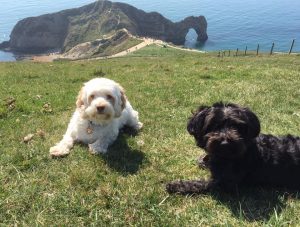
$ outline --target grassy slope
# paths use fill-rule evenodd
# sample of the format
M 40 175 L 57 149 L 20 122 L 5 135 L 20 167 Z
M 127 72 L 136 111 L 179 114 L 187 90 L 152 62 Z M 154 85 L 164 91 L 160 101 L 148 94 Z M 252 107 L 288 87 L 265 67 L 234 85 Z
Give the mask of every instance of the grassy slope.
M 215 55 L 190 53 L 163 48 L 159 49 L 151 46 L 125 58 L 80 62 L 30 63 L 0 63 L 0 222 L 5 225 L 17 224 L 22 225 L 74 225 L 100 224 L 153 226 L 238 225 L 247 225 L 251 226 L 291 224 L 293 226 L 300 222 L 300 202 L 296 196 L 287 195 L 284 191 L 256 189 L 243 190 L 237 196 L 223 195 L 209 195 L 194 197 L 168 196 L 164 189 L 165 183 L 177 179 L 194 179 L 200 177 L 208 177 L 208 172 L 197 168 L 195 161 L 202 151 L 196 147 L 192 137 L 186 132 L 186 123 L 191 111 L 201 104 L 209 104 L 221 100 L 234 102 L 251 107 L 261 119 L 262 132 L 277 134 L 300 134 L 300 56 L 233 57 L 219 58 Z M 74 101 L 82 83 L 94 77 L 104 75 L 121 83 L 133 106 L 139 111 L 141 120 L 144 124 L 144 130 L 134 138 L 122 133 L 111 148 L 108 156 L 94 156 L 88 153 L 86 147 L 77 145 L 69 156 L 63 159 L 52 160 L 48 156 L 49 147 L 61 139 L 74 108 Z M 22 143 L 22 137 L 39 130 L 45 131 L 45 138 L 36 135 L 29 144 Z M 12 111 L 5 105 L 9 96 L 16 98 L 15 107 Z

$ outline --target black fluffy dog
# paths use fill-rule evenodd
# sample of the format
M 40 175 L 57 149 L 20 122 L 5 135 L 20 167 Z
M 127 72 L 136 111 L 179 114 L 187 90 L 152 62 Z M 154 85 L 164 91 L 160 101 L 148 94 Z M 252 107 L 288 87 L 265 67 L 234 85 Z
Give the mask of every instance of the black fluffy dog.
M 202 106 L 193 114 L 188 123 L 187 129 L 190 134 L 194 136 L 198 146 L 204 149 L 206 154 L 202 162 L 211 172 L 211 180 L 178 181 L 167 184 L 166 188 L 169 193 L 191 194 L 203 193 L 216 190 L 231 192 L 235 191 L 239 186 L 274 186 L 285 187 L 295 189 L 300 189 L 300 138 L 289 135 L 281 137 L 269 135 L 260 134 L 260 124 L 256 115 L 250 110 L 231 103 L 227 104 L 219 103 L 215 103 L 212 107 Z

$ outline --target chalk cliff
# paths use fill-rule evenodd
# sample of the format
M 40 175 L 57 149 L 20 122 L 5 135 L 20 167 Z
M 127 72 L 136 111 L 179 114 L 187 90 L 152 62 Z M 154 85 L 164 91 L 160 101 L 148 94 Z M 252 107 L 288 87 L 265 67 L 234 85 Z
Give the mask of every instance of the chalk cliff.
M 198 41 L 203 42 L 207 41 L 207 23 L 204 16 L 194 17 L 188 17 L 181 21 L 174 23 L 158 13 L 154 12 L 147 13 L 127 4 L 102 0 L 79 8 L 66 10 L 51 14 L 47 14 L 35 17 L 26 18 L 18 22 L 15 26 L 10 36 L 10 41 L 0 44 L 0 48 L 23 53 L 42 53 L 55 50 L 64 53 L 80 43 L 89 42 L 109 36 L 124 28 L 133 35 L 150 37 L 159 39 L 179 45 L 184 44 L 186 34 L 190 28 L 194 28 L 198 35 Z

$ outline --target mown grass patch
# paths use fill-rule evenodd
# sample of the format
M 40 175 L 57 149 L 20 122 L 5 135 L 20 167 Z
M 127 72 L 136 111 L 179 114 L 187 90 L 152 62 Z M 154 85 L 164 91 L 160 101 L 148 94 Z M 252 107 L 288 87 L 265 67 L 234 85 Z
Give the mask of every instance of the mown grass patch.
M 219 100 L 234 102 L 250 107 L 260 117 L 263 133 L 300 135 L 300 56 L 275 55 L 229 57 L 219 58 L 216 53 L 202 54 L 149 46 L 141 50 L 121 58 L 92 61 L 40 63 L 19 62 L 15 63 L 0 63 L 0 204 L 0 222 L 4 225 L 86 225 L 193 226 L 229 225 L 238 226 L 278 226 L 287 225 L 296 226 L 300 220 L 300 203 L 297 193 L 292 195 L 282 190 L 252 189 L 241 191 L 238 196 L 220 194 L 191 197 L 170 196 L 164 191 L 165 183 L 177 179 L 193 179 L 210 176 L 208 172 L 197 167 L 196 159 L 202 153 L 186 130 L 186 123 L 191 112 L 201 104 L 210 104 Z M 143 130 L 136 136 L 121 134 L 106 156 L 96 156 L 89 154 L 85 146 L 76 145 L 68 157 L 61 159 L 51 159 L 48 155 L 49 148 L 61 139 L 74 109 L 77 93 L 84 82 L 94 77 L 103 75 L 117 81 L 125 88 L 127 96 L 134 107 L 139 111 L 141 120 L 144 124 Z M 33 139 L 27 143 L 22 142 L 27 134 L 34 134 Z M 9 102 L 14 98 L 13 107 Z

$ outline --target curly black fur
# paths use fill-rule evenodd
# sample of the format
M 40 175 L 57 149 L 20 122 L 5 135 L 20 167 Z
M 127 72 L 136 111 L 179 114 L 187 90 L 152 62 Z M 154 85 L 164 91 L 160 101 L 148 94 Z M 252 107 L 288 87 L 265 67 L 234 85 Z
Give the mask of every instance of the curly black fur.
M 187 128 L 188 132 L 195 137 L 198 146 L 202 148 L 206 151 L 206 155 L 200 165 L 204 165 L 211 171 L 211 179 L 208 181 L 203 180 L 171 182 L 165 187 L 169 193 L 179 193 L 184 194 L 203 193 L 215 190 L 220 190 L 230 192 L 241 186 L 274 186 L 285 187 L 295 189 L 300 189 L 300 138 L 290 135 L 279 137 L 271 135 L 259 134 L 260 130 L 260 124 L 258 118 L 250 109 L 242 107 L 231 103 L 225 104 L 221 103 L 214 103 L 211 107 L 205 106 L 201 106 L 193 115 L 189 120 Z

